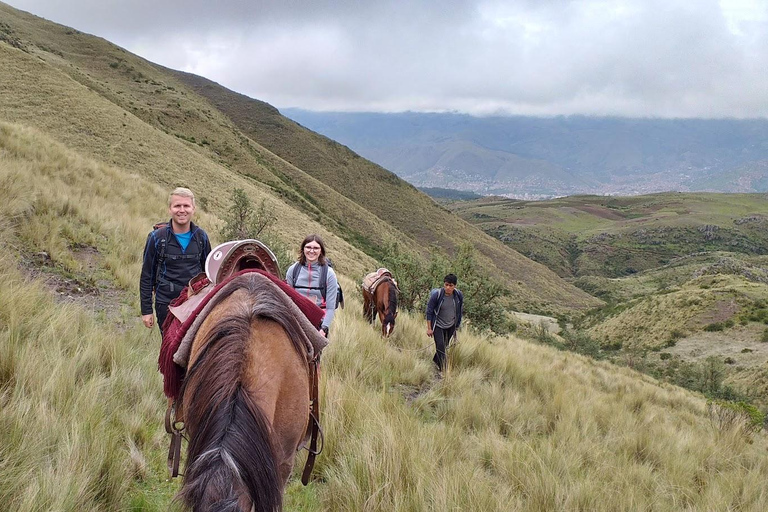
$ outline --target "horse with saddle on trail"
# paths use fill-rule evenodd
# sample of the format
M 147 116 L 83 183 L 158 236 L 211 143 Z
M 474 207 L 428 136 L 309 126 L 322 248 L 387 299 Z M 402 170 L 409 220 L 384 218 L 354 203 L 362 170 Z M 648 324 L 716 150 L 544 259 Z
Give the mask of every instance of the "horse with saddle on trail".
M 397 315 L 397 305 L 399 289 L 397 284 L 390 271 L 385 268 L 381 268 L 376 271 L 366 275 L 362 281 L 363 303 L 363 314 L 372 325 L 377 312 L 381 325 L 382 336 L 389 337 L 393 332 Z
M 276 257 L 258 240 L 243 240 L 220 245 L 212 250 L 206 262 L 206 276 L 198 276 L 171 306 L 163 330 L 164 334 L 159 363 L 164 379 L 164 391 L 172 403 L 166 416 L 166 428 L 173 438 L 169 452 L 169 467 L 174 477 L 178 472 L 182 434 L 189 439 L 183 483 L 178 498 L 192 510 L 274 511 L 281 508 L 284 488 L 292 470 L 297 450 L 308 445 L 309 454 L 302 481 L 308 483 L 317 449 L 319 428 L 317 361 L 327 341 L 317 330 L 323 315 L 322 310 L 281 281 Z

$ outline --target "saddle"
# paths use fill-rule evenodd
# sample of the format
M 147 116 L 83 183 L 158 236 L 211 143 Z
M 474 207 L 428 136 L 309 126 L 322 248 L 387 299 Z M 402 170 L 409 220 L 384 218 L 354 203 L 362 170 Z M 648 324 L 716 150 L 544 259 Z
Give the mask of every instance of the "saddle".
M 362 288 L 372 294 L 374 294 L 379 284 L 388 278 L 392 280 L 397 288 L 397 283 L 388 269 L 384 268 L 379 268 L 379 269 L 366 275 L 363 279 L 362 284 Z
M 280 279 L 282 276 L 277 259 L 272 251 L 268 247 L 258 240 L 252 239 L 246 239 L 237 241 L 232 241 L 221 244 L 214 248 L 206 259 L 205 272 L 209 280 L 215 285 L 242 270 L 249 269 L 260 269 L 264 270 Z
M 281 280 L 281 273 L 277 259 L 270 249 L 260 241 L 253 239 L 226 242 L 215 247 L 206 259 L 204 274 L 199 274 L 190 281 L 186 300 L 180 304 L 169 306 L 169 312 L 183 323 L 187 320 L 214 287 L 241 271 L 248 269 L 257 269 L 264 270 Z

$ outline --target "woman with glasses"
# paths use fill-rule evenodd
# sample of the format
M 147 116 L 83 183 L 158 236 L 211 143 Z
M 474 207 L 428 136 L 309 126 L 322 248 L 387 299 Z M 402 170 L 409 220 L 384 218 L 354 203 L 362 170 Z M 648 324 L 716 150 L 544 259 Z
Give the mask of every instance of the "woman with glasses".
M 298 261 L 289 267 L 286 273 L 286 281 L 289 285 L 314 302 L 326 312 L 320 330 L 327 338 L 330 326 L 334 317 L 338 286 L 336 274 L 329 264 L 326 258 L 324 243 L 318 235 L 313 234 L 306 237 L 301 243 L 299 252 Z M 325 306 L 330 303 L 330 307 Z

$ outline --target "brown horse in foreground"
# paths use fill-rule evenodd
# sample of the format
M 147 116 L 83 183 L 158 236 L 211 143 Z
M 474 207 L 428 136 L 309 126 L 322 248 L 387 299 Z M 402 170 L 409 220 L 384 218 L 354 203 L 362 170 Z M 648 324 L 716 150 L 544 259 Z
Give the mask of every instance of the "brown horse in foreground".
M 296 318 L 281 290 L 268 287 L 252 273 L 235 278 L 243 282 L 224 290 L 214 299 L 194 337 L 182 393 L 182 409 L 189 440 L 186 471 L 179 498 L 194 511 L 256 511 L 273 512 L 281 508 L 284 488 L 292 470 L 297 449 L 307 437 L 310 406 L 310 369 L 308 363 L 311 347 L 306 343 L 316 331 L 304 317 Z
M 376 286 L 373 295 L 363 286 L 363 314 L 372 325 L 375 321 L 375 315 L 377 312 L 381 323 L 382 336 L 387 337 L 391 335 L 395 326 L 395 320 L 397 313 L 398 288 L 395 282 L 392 278 L 386 277 Z

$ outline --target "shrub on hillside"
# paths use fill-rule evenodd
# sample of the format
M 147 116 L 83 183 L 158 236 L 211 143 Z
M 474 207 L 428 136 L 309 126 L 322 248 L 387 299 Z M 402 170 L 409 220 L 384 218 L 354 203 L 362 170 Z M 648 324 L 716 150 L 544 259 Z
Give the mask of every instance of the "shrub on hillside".
M 714 356 L 709 356 L 704 362 L 701 368 L 701 371 L 698 377 L 698 390 L 710 396 L 718 396 L 722 391 L 722 383 L 725 377 L 726 371 L 723 362 Z
M 267 208 L 266 200 L 262 200 L 258 208 L 254 209 L 253 204 L 243 189 L 234 188 L 231 198 L 232 204 L 224 216 L 224 225 L 220 232 L 221 239 L 225 241 L 249 239 L 258 239 L 270 248 L 276 256 L 280 267 L 284 272 L 293 261 L 289 255 L 291 251 L 283 241 L 271 233 L 270 228 L 277 222 L 277 216 Z
M 592 357 L 594 359 L 602 359 L 605 357 L 600 344 L 597 340 L 582 331 L 564 330 L 561 335 L 565 341 L 566 348 L 575 352 Z
M 714 428 L 721 432 L 732 430 L 741 430 L 744 434 L 748 436 L 761 430 L 766 419 L 765 414 L 761 413 L 756 407 L 743 401 L 735 402 L 730 402 L 722 400 L 709 400 L 707 403 L 707 409 L 710 421 Z

